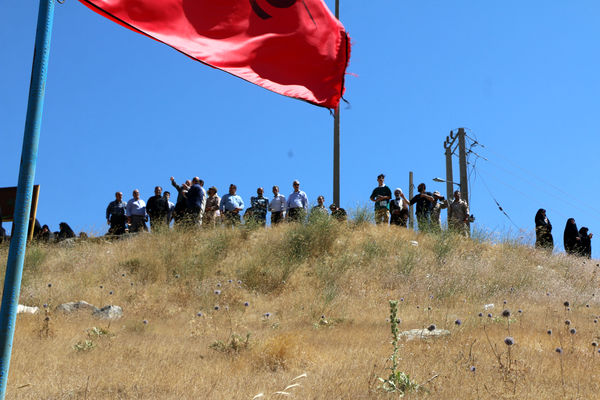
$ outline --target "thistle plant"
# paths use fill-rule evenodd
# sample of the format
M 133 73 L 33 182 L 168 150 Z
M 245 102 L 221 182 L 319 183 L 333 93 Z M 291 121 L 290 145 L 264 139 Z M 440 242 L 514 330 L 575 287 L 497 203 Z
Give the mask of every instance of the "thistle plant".
M 398 301 L 390 301 L 390 315 L 389 319 L 391 328 L 393 352 L 390 358 L 392 364 L 390 368 L 390 376 L 386 379 L 379 377 L 379 381 L 383 383 L 380 388 L 388 392 L 399 392 L 403 395 L 412 391 L 417 391 L 421 389 L 421 386 L 415 382 L 411 381 L 410 377 L 406 372 L 398 371 L 399 333 L 398 327 L 399 321 L 397 318 L 398 305 Z

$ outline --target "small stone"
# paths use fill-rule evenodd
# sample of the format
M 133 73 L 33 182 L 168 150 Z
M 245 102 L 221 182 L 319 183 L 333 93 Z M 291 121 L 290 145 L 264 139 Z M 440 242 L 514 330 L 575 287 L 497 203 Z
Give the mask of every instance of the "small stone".
M 404 337 L 408 340 L 420 339 L 424 340 L 431 339 L 439 337 L 447 336 L 451 334 L 449 330 L 436 329 L 432 330 L 424 329 L 413 329 L 407 331 L 401 332 L 400 335 Z
M 108 305 L 92 313 L 92 315 L 98 318 L 103 319 L 107 319 L 112 320 L 122 318 L 123 314 L 122 308 L 120 306 L 112 305 Z
M 93 313 L 99 310 L 93 305 L 82 300 L 81 300 L 76 302 L 63 303 L 56 307 L 56 310 L 69 314 L 82 310 L 90 311 Z

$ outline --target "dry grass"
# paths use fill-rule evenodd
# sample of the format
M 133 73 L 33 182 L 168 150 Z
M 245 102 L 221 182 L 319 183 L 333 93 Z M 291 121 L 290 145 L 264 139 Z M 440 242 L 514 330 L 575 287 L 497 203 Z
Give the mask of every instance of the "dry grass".
M 343 226 L 327 221 L 317 221 L 307 226 L 284 226 L 273 229 L 216 230 L 193 233 L 170 232 L 110 242 L 98 238 L 69 247 L 33 245 L 28 250 L 20 304 L 41 306 L 48 303 L 50 322 L 46 328 L 43 315 L 19 315 L 8 387 L 8 399 L 250 399 L 262 392 L 265 398 L 332 399 L 372 399 L 397 398 L 378 389 L 377 376 L 386 377 L 391 353 L 388 300 L 403 299 L 399 304 L 400 330 L 423 327 L 433 324 L 452 331 L 449 337 L 428 341 L 401 342 L 399 368 L 420 384 L 437 375 L 426 387 L 430 393 L 407 396 L 447 399 L 516 399 L 597 398 L 600 391 L 600 355 L 591 343 L 599 339 L 600 329 L 594 321 L 599 314 L 597 264 L 560 255 L 550 256 L 530 248 L 506 244 L 491 245 L 448 235 L 419 235 L 411 231 L 370 225 Z M 61 315 L 52 310 L 59 303 L 84 300 L 96 305 L 122 305 L 125 316 L 112 324 L 86 315 Z M 514 337 L 509 368 L 505 336 Z M 512 311 L 509 334 L 507 320 L 499 315 L 505 307 Z M 568 318 L 578 332 L 570 335 L 564 322 Z M 0 258 L 5 264 L 7 247 L 0 247 Z M 483 304 L 494 303 L 495 309 L 483 312 Z M 478 312 L 493 313 L 492 318 L 478 316 Z M 308 377 L 290 381 L 306 371 Z M 285 390 L 292 382 L 301 384 Z M 569 300 L 570 311 L 562 305 Z M 562 356 L 554 351 L 561 346 Z

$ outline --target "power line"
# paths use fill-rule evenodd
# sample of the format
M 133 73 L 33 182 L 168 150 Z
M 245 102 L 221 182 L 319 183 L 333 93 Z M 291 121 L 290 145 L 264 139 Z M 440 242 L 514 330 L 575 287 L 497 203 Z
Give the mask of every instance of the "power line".
M 505 215 L 508 219 L 517 229 L 521 230 L 521 229 L 512 219 L 500 204 L 492 193 L 480 172 L 477 172 L 477 173 L 481 179 L 481 181 L 488 192 L 489 196 L 490 195 L 500 211 Z

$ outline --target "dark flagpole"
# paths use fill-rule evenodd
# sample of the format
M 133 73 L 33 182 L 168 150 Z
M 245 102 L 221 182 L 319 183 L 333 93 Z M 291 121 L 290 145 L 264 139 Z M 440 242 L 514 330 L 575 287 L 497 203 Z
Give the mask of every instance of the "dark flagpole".
M 0 313 L 0 400 L 5 398 L 20 290 L 23 266 L 26 249 L 27 235 L 31 204 L 41 125 L 46 79 L 54 12 L 54 0 L 40 0 L 33 62 L 22 150 L 14 215 L 14 229 L 11 238 L 4 283 Z
M 333 163 L 333 202 L 339 207 L 341 207 L 340 202 L 340 111 L 339 104 L 334 113 L 334 124 Z M 335 0 L 335 16 L 339 21 L 339 0 Z

